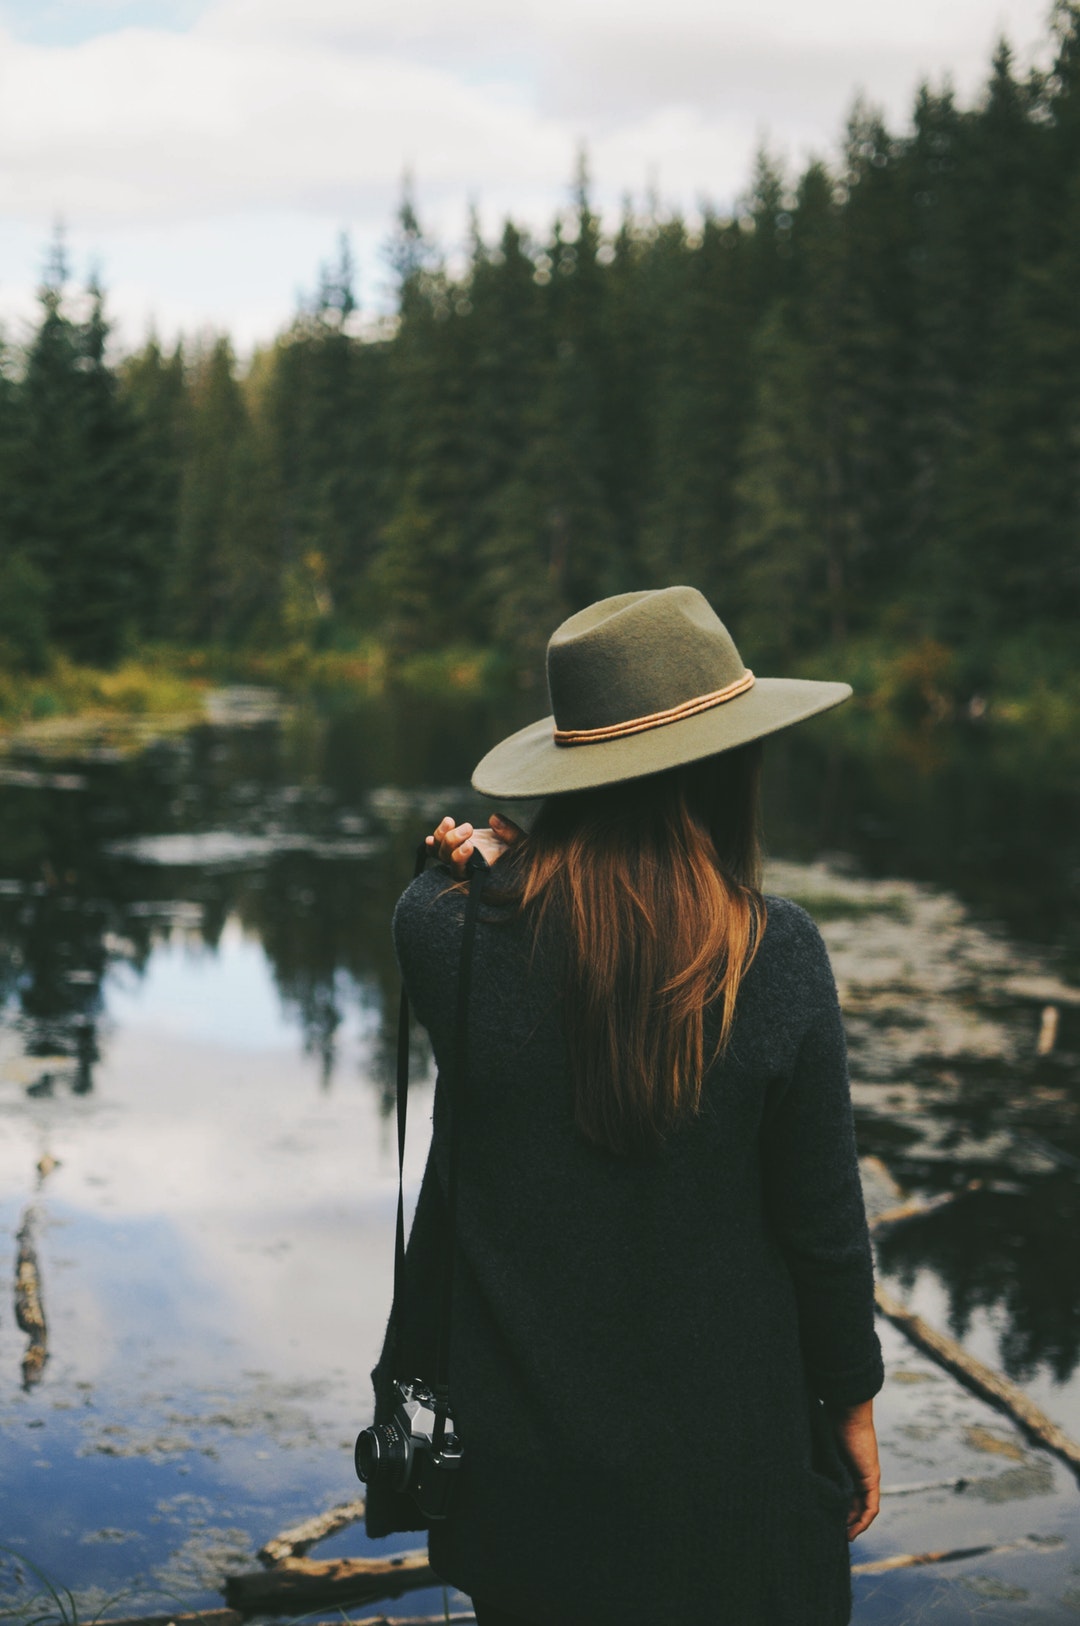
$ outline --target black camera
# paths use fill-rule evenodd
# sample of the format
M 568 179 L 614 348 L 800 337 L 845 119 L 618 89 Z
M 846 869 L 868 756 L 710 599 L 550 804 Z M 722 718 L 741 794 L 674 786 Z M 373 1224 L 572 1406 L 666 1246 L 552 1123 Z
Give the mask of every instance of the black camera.
M 395 1405 L 391 1422 L 375 1424 L 359 1433 L 354 1449 L 357 1477 L 367 1484 L 378 1483 L 411 1496 L 420 1512 L 432 1520 L 446 1518 L 463 1452 L 450 1415 L 446 1413 L 441 1443 L 436 1447 L 437 1402 L 432 1390 L 420 1381 L 394 1383 Z

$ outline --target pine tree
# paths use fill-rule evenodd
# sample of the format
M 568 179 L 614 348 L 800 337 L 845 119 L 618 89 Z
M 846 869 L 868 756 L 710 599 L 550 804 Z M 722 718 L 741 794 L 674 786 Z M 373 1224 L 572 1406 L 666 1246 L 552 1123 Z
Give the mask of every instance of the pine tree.
M 543 398 L 539 453 L 543 463 L 547 510 L 547 554 L 555 590 L 568 608 L 577 608 L 598 597 L 628 587 L 627 560 L 620 556 L 613 495 L 614 464 L 609 429 L 611 400 L 604 268 L 600 262 L 600 224 L 589 199 L 584 157 L 579 163 L 570 236 L 559 219 L 545 254 L 551 269 L 543 303 L 547 323 L 550 361 Z
M 387 258 L 398 279 L 399 319 L 384 382 L 382 409 L 385 458 L 381 497 L 383 519 L 365 587 L 370 594 L 369 615 L 380 620 L 392 647 L 402 654 L 474 636 L 477 630 L 474 562 L 469 546 L 476 520 L 468 397 L 469 360 L 462 297 L 422 233 L 409 192 L 405 193 Z
M 274 528 L 291 609 L 288 617 L 297 631 L 306 618 L 308 636 L 324 636 L 341 613 L 363 620 L 361 583 L 376 551 L 380 519 L 380 486 L 384 470 L 381 439 L 382 389 L 386 345 L 360 342 L 349 330 L 357 306 L 351 250 L 343 236 L 336 264 L 323 268 L 316 297 L 266 355 L 256 411 L 281 483 L 281 508 Z
M 478 620 L 483 636 L 503 648 L 513 650 L 523 670 L 539 655 L 544 639 L 543 629 L 558 621 L 562 608 L 550 537 L 550 500 L 545 486 L 544 403 L 551 363 L 544 328 L 544 297 L 527 239 L 508 221 L 496 252 L 490 254 L 476 236 L 467 288 L 468 329 L 471 357 L 470 405 L 478 498 L 475 564 Z
M 736 575 L 734 596 L 741 639 L 757 658 L 787 664 L 799 649 L 822 644 L 830 630 L 830 612 L 837 589 L 830 545 L 833 501 L 827 425 L 823 426 L 814 389 L 814 353 L 794 331 L 789 306 L 779 302 L 765 319 L 756 337 L 754 359 L 756 386 L 751 422 L 746 436 L 736 492 L 739 507 L 732 549 Z
M 18 395 L 15 466 L 9 507 L 11 544 L 48 588 L 47 614 L 50 638 L 77 658 L 103 663 L 114 659 L 136 634 L 144 568 L 135 514 L 139 477 L 133 434 L 106 351 L 109 328 L 100 287 L 92 281 L 86 293 L 87 315 L 80 323 L 66 313 L 67 268 L 61 240 L 56 239 L 39 294 L 41 321 L 29 347 Z
M 183 351 L 179 343 L 167 357 L 155 336 L 150 338 L 141 351 L 125 360 L 119 372 L 119 387 L 132 429 L 133 452 L 140 475 L 132 490 L 131 522 L 139 539 L 140 568 L 137 620 L 143 634 L 166 639 L 173 630 L 168 616 L 167 585 L 174 574 L 178 508 L 185 452 L 187 405 Z
M 681 221 L 668 221 L 654 234 L 642 270 L 648 285 L 650 321 L 657 351 L 652 404 L 654 448 L 650 494 L 646 506 L 643 554 L 650 579 L 662 585 L 685 581 L 698 586 L 726 611 L 733 588 L 732 536 L 737 472 L 752 390 L 751 347 L 754 325 L 749 313 L 748 237 L 737 224 L 706 214 L 698 241 L 689 240 Z
M 242 444 L 250 427 L 243 395 L 235 374 L 235 361 L 229 340 L 221 336 L 190 358 L 187 453 L 180 487 L 175 555 L 168 590 L 169 619 L 179 638 L 195 642 L 225 643 L 240 630 L 235 594 L 238 585 L 230 556 L 230 528 L 235 522 L 235 490 Z
M 39 671 L 46 662 L 47 620 L 46 613 L 47 585 L 43 576 L 15 541 L 17 519 L 12 509 L 18 477 L 19 434 L 19 392 L 13 373 L 11 351 L 0 334 L 0 667 Z
M 911 538 L 909 507 L 912 473 L 908 406 L 914 362 L 914 300 L 907 141 L 891 137 L 880 113 L 858 100 L 848 121 L 835 227 L 836 281 L 833 293 L 837 388 L 845 401 L 837 434 L 842 437 L 849 519 L 846 612 L 866 626 L 887 603 L 894 618 L 910 578 Z M 826 261 L 832 249 L 823 244 Z

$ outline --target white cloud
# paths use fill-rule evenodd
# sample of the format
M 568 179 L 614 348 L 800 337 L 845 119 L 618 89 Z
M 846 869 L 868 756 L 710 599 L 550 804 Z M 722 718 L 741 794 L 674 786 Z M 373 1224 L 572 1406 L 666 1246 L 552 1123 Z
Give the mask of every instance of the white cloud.
M 694 137 L 676 146 L 695 188 L 702 177 L 694 146 L 712 150 L 708 174 L 732 175 L 765 125 L 788 148 L 831 144 L 855 85 L 900 111 L 920 73 L 950 69 L 978 81 L 999 23 L 1010 20 L 1031 37 L 1032 0 L 1012 0 L 1011 15 L 980 0 L 914 1 L 902 10 L 842 0 L 809 9 L 801 0 L 768 0 L 751 10 L 744 1 L 668 0 L 659 23 L 654 1 L 495 4 L 495 0 L 465 0 L 450 13 L 432 0 L 414 0 L 399 11 L 320 0 L 300 14 L 290 0 L 219 0 L 188 34 L 124 28 L 73 46 L 48 48 L 0 38 L 0 142 L 8 157 L 0 181 L 0 207 L 23 218 L 67 217 L 98 223 L 204 216 L 237 209 L 304 208 L 323 214 L 384 206 L 405 165 L 414 165 L 428 187 L 465 194 L 563 185 L 577 140 L 592 137 L 600 186 L 641 188 L 650 164 L 664 158 L 673 114 Z M 676 193 L 686 189 L 681 168 L 667 178 Z
M 422 213 L 444 240 L 461 238 L 468 200 L 477 199 L 490 228 L 507 212 L 542 231 L 566 197 L 577 146 L 587 142 L 598 201 L 608 207 L 655 184 L 664 199 L 689 209 L 703 196 L 728 207 L 749 178 L 752 151 L 763 135 L 793 163 L 834 152 L 856 88 L 884 107 L 894 127 L 904 125 L 918 78 L 951 74 L 962 96 L 971 96 L 985 78 L 993 42 L 1004 27 L 1024 51 L 1045 35 L 1044 0 L 911 0 L 903 7 L 867 6 L 864 0 L 664 0 L 470 0 L 404 0 L 396 7 L 330 0 L 214 0 L 187 32 L 121 27 L 72 45 L 27 45 L 0 31 L 0 207 L 8 221 L 43 238 L 58 215 L 101 260 L 107 284 L 131 321 L 147 288 L 165 310 L 194 311 L 249 330 L 271 306 L 288 316 L 302 251 L 309 284 L 341 224 L 371 245 L 386 233 L 405 167 L 415 171 Z M 193 283 L 205 282 L 176 238 L 210 231 L 216 221 L 215 294 L 192 296 Z M 0 250 L 0 305 L 24 309 L 38 269 Z M 246 243 L 265 242 L 267 221 L 292 221 L 289 243 L 257 263 Z
M 392 58 L 341 54 L 327 48 L 123 30 L 74 47 L 48 49 L 5 41 L 0 49 L 0 140 L 10 159 L 0 179 L 0 208 L 21 216 L 48 218 L 59 211 L 79 221 L 114 222 L 203 216 L 240 208 L 291 208 L 344 212 L 372 191 L 380 207 L 399 182 L 403 163 L 414 162 L 434 185 L 534 183 L 568 161 L 573 137 L 526 108 L 479 94 L 439 69 Z
M 1015 0 L 987 4 L 987 0 L 909 0 L 903 7 L 867 6 L 864 0 L 821 0 L 814 7 L 796 0 L 665 0 L 662 9 L 652 0 L 517 0 L 511 7 L 502 0 L 461 0 L 451 8 L 441 0 L 410 0 L 395 8 L 356 4 L 356 0 L 308 0 L 302 11 L 290 0 L 219 0 L 203 13 L 200 30 L 222 37 L 318 41 L 363 49 L 436 49 L 445 54 L 477 58 L 526 45 L 532 50 L 550 43 L 571 54 L 585 41 L 636 38 L 648 45 L 673 40 L 689 45 L 751 37 L 830 50 L 858 46 L 925 46 L 929 51 L 956 50 L 996 30 L 1042 28 L 1046 8 Z

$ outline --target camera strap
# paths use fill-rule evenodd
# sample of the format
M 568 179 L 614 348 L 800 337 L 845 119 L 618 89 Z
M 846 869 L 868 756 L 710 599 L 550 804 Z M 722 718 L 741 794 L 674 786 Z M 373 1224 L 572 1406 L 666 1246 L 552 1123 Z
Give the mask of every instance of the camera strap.
M 453 1051 L 449 1087 L 450 1121 L 446 1199 L 447 1217 L 441 1300 L 432 1391 L 435 1398 L 435 1426 L 432 1444 L 436 1451 L 442 1446 L 449 1409 L 449 1355 L 456 1253 L 456 1216 L 463 1108 L 468 1061 L 468 1034 L 473 950 L 483 875 L 489 866 L 476 851 L 465 866 L 470 882 L 466 903 L 458 973 Z M 394 1272 L 394 1314 L 400 1331 L 405 1299 L 404 1159 L 405 1155 L 410 1051 L 410 1011 L 406 987 L 402 982 L 399 1006 L 396 1081 L 396 1109 L 399 1171 Z M 417 849 L 413 880 L 423 873 L 431 850 L 424 841 Z

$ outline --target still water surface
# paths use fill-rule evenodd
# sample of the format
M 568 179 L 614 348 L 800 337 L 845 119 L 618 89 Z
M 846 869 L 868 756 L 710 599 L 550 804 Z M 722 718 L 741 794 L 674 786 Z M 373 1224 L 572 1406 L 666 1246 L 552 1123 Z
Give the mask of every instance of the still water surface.
M 442 812 L 479 813 L 464 787 L 472 761 L 517 719 L 487 709 L 397 702 L 328 714 L 301 712 L 211 725 L 130 755 L 106 747 L 10 756 L 0 766 L 0 1214 L 6 1258 L 36 1257 L 49 1335 L 35 1350 L 12 1316 L 14 1273 L 0 1289 L 0 1598 L 25 1600 L 34 1587 L 19 1554 L 77 1592 L 84 1612 L 211 1606 L 226 1571 L 253 1567 L 256 1548 L 287 1523 L 353 1495 L 351 1438 L 369 1416 L 368 1376 L 388 1307 L 396 1169 L 387 1072 L 396 980 L 387 922 L 419 836 Z M 1025 1386 L 1056 1421 L 1080 1437 L 1080 803 L 1067 763 L 986 734 L 873 736 L 856 743 L 826 719 L 770 748 L 766 799 L 773 888 L 804 900 L 826 932 L 847 1016 L 860 1150 L 911 1194 L 960 1193 L 951 1204 L 879 1235 L 878 1276 L 892 1291 Z M 882 1324 L 891 1378 L 878 1404 L 888 1497 L 855 1562 L 932 1548 L 1006 1544 L 1007 1552 L 930 1569 L 856 1576 L 856 1621 L 1069 1620 L 1080 1608 L 1077 1481 Z M 408 1179 L 419 1180 L 432 1083 L 420 1048 Z M 357 1527 L 326 1543 L 319 1555 L 373 1550 Z M 428 1593 L 414 1607 L 442 1610 L 442 1594 Z

